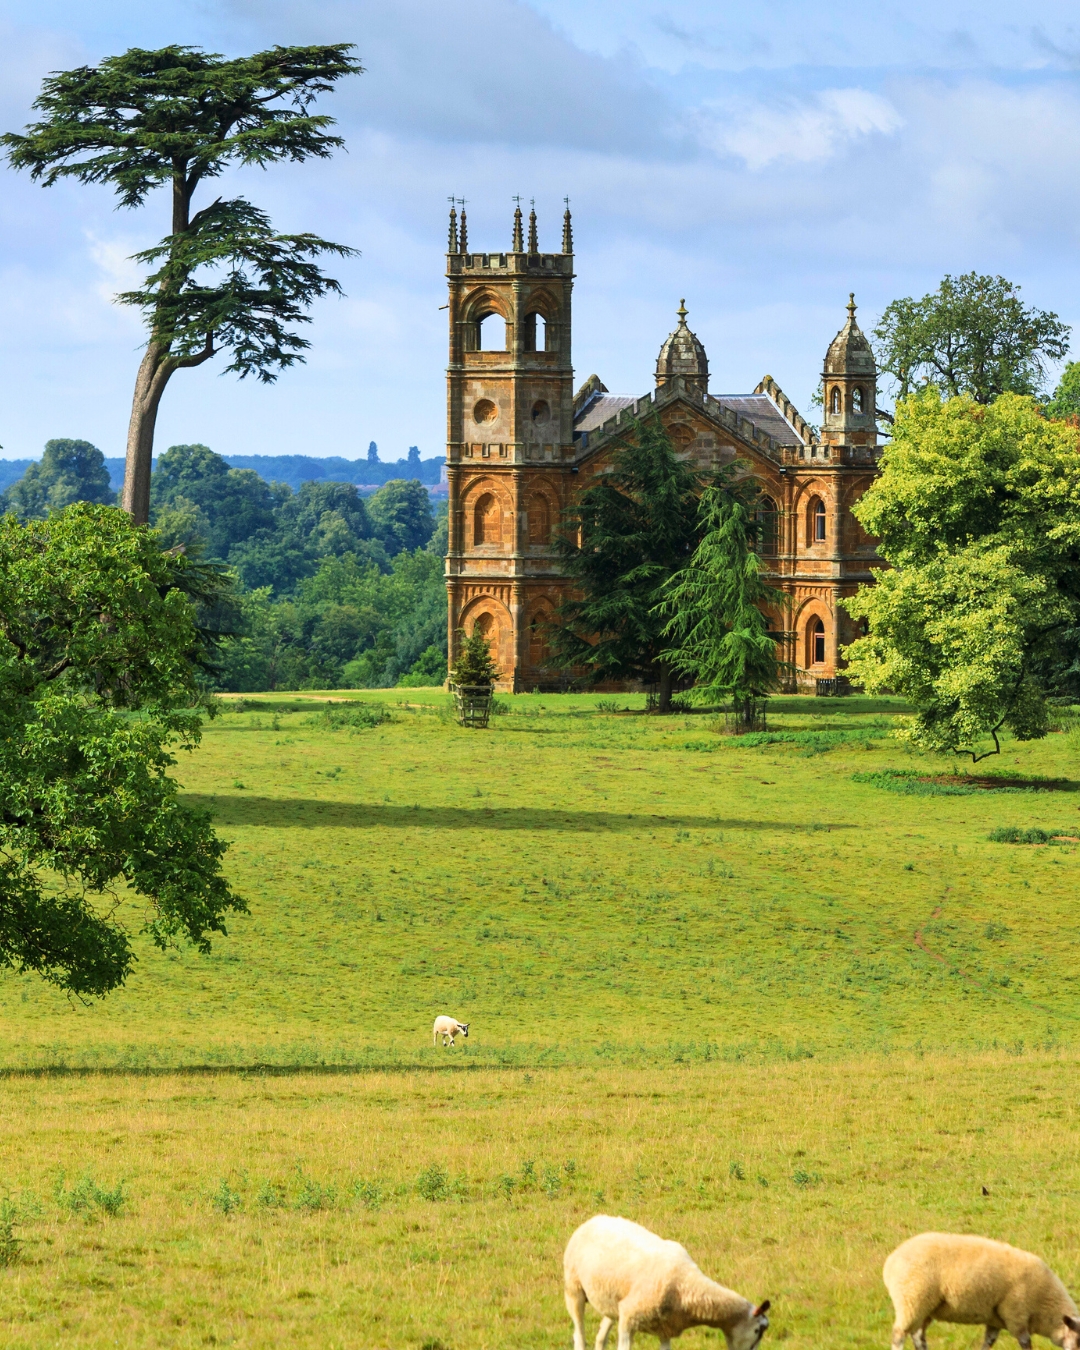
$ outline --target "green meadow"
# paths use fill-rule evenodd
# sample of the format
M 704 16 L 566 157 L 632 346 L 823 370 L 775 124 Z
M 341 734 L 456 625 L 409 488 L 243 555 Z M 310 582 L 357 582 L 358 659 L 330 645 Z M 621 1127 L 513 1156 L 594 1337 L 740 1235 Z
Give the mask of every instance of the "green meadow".
M 1074 1082 L 1080 1027 L 1076 889 L 1080 832 L 1080 730 L 1067 710 L 1052 735 L 977 764 L 910 754 L 891 734 L 903 708 L 890 700 L 777 698 L 764 736 L 728 738 L 710 713 L 646 716 L 641 696 L 504 696 L 487 732 L 456 727 L 441 689 L 224 697 L 199 749 L 175 769 L 187 801 L 213 812 L 237 887 L 251 906 L 207 957 L 146 947 L 125 990 L 86 1006 L 8 972 L 0 992 L 0 1334 L 7 1346 L 407 1347 L 412 1350 L 569 1346 L 558 1261 L 572 1228 L 596 1210 L 622 1213 L 683 1242 L 707 1272 L 776 1309 L 768 1340 L 885 1347 L 891 1319 L 879 1267 L 897 1241 L 929 1226 L 987 1232 L 1041 1252 L 1076 1290 L 1080 1282 L 1080 1134 Z M 443 1011 L 471 1023 L 468 1041 L 434 1049 L 430 1024 Z M 939 1328 L 932 1345 L 966 1350 L 972 1330 Z M 719 1344 L 718 1333 L 697 1330 L 682 1345 Z

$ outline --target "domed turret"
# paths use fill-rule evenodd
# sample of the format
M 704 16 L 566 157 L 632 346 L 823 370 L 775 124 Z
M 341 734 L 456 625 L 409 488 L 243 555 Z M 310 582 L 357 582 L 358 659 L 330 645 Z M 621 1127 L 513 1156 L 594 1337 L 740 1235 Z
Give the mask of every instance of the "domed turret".
M 856 322 L 854 295 L 849 296 L 847 321 L 832 342 L 826 356 L 823 377 L 824 414 L 821 439 L 827 444 L 876 445 L 876 364 L 870 344 Z
M 676 376 L 682 376 L 689 388 L 695 389 L 704 397 L 708 391 L 708 363 L 706 353 L 699 339 L 687 328 L 685 300 L 681 300 L 678 312 L 679 323 L 663 344 L 658 357 L 656 371 L 656 384 L 660 388 Z

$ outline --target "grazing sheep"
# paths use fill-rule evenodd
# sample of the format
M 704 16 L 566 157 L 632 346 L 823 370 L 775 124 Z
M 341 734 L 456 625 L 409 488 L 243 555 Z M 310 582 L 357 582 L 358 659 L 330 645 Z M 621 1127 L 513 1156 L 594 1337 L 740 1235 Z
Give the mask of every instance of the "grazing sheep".
M 596 1340 L 596 1350 L 604 1350 L 611 1325 L 618 1322 L 618 1350 L 631 1350 L 634 1334 L 640 1331 L 660 1337 L 660 1350 L 670 1350 L 670 1340 L 690 1327 L 701 1325 L 722 1328 L 730 1350 L 754 1350 L 768 1326 L 768 1300 L 755 1307 L 746 1299 L 706 1277 L 679 1243 L 662 1239 L 639 1225 L 618 1217 L 596 1215 L 578 1228 L 568 1241 L 564 1257 L 565 1302 L 574 1325 L 574 1350 L 585 1350 L 584 1311 L 587 1301 L 601 1314 L 602 1320 Z
M 460 1034 L 467 1039 L 469 1031 L 469 1023 L 462 1023 L 451 1017 L 443 1015 L 436 1018 L 433 1027 L 433 1044 L 437 1045 L 440 1034 L 444 1037 L 443 1045 L 454 1045 L 456 1035 Z
M 884 1264 L 883 1278 L 896 1310 L 891 1344 L 894 1350 L 901 1350 L 908 1334 L 916 1350 L 926 1350 L 926 1329 L 931 1321 L 985 1326 L 984 1350 L 991 1350 L 1001 1330 L 1007 1330 L 1024 1350 L 1030 1350 L 1032 1333 L 1044 1336 L 1063 1350 L 1080 1350 L 1080 1324 L 1075 1303 L 1059 1279 L 1039 1257 L 1001 1242 L 977 1236 L 929 1232 L 909 1239 L 892 1252 Z

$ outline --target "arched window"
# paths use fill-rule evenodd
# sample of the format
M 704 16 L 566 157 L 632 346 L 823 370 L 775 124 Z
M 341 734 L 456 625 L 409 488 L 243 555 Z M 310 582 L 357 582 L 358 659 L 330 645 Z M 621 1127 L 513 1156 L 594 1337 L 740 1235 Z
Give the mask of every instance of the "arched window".
M 834 414 L 840 414 L 842 410 L 842 394 L 839 386 L 834 386 L 831 393 L 830 406 L 830 411 Z
M 809 665 L 824 665 L 826 658 L 825 628 L 823 621 L 816 617 L 810 620 L 807 631 Z
M 778 549 L 778 515 L 775 501 L 770 496 L 761 496 L 757 510 L 758 550 L 761 555 L 767 557 L 776 556 Z
M 551 510 L 547 498 L 537 492 L 527 499 L 526 507 L 528 519 L 528 541 L 530 545 L 544 546 L 550 543 L 551 535 Z
M 483 613 L 478 616 L 473 625 L 473 633 L 478 632 L 490 642 L 494 625 L 494 621 L 493 616 L 489 613 Z
M 860 387 L 854 387 L 851 396 L 852 413 L 861 414 L 864 410 L 864 405 L 863 392 Z
M 502 513 L 496 497 L 490 493 L 484 493 L 477 501 L 474 510 L 474 542 L 475 546 L 498 544 L 502 543 Z
M 504 351 L 506 346 L 506 325 L 502 316 L 496 313 L 489 313 L 479 317 L 476 322 L 476 350 L 485 351 Z
M 543 667 L 549 663 L 551 654 L 548 636 L 548 627 L 551 621 L 551 615 L 546 609 L 542 608 L 535 611 L 528 629 L 529 664 L 534 667 Z
M 525 316 L 524 327 L 524 350 L 529 351 L 547 351 L 547 325 L 544 316 L 536 311 Z
M 811 504 L 810 513 L 810 543 L 822 542 L 826 541 L 826 510 L 824 502 L 819 498 L 815 498 Z

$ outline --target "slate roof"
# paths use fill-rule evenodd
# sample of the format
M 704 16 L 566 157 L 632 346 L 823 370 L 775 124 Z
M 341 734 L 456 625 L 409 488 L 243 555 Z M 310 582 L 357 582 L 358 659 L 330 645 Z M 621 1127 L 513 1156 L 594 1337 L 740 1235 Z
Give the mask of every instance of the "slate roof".
M 637 398 L 633 396 L 615 395 L 605 393 L 589 401 L 582 411 L 574 418 L 574 432 L 589 431 L 599 427 L 609 418 L 617 414 L 624 408 L 637 402 Z
M 749 419 L 781 445 L 803 445 L 802 438 L 772 400 L 765 394 L 715 396 L 717 401 L 732 411 Z

